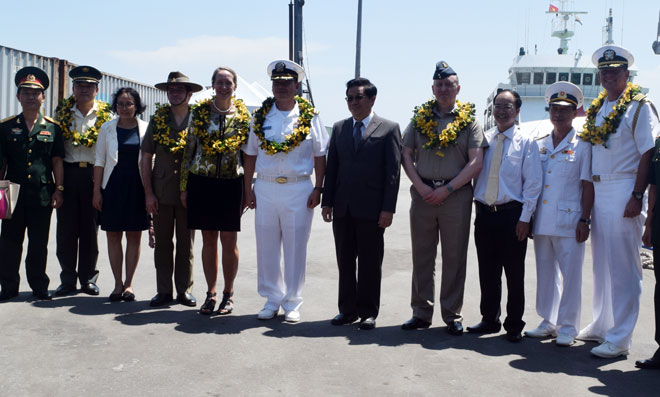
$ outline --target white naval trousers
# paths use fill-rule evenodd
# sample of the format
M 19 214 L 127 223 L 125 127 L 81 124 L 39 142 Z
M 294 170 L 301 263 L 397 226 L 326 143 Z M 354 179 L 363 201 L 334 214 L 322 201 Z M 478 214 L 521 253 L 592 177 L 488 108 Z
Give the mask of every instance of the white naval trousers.
M 596 336 L 623 349 L 630 349 L 633 332 L 639 313 L 642 283 L 642 271 L 640 253 L 643 217 L 624 218 L 623 213 L 634 186 L 634 178 L 594 182 L 595 193 L 591 241 L 592 249 L 594 281 L 593 308 L 593 322 L 580 332 L 585 336 Z
M 257 252 L 258 293 L 267 299 L 265 308 L 277 311 L 281 305 L 285 311 L 298 310 L 303 303 L 302 292 L 304 286 L 306 262 L 306 252 L 310 234 L 313 214 L 313 209 L 307 208 L 307 201 L 314 188 L 311 180 L 282 184 L 256 179 L 254 189 L 256 200 L 255 228 Z M 283 251 L 284 267 L 282 272 L 281 257 Z
M 537 280 L 536 311 L 544 320 L 541 327 L 555 330 L 560 334 L 565 334 L 573 337 L 577 336 L 581 312 L 581 301 L 582 267 L 584 259 L 585 243 L 578 243 L 575 237 L 535 235 L 533 240 L 536 260 Z

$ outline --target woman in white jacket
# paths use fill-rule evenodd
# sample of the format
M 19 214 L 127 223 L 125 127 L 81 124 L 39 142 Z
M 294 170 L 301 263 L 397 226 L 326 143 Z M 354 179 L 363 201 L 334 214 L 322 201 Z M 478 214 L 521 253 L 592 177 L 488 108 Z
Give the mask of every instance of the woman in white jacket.
M 109 260 L 115 280 L 115 286 L 109 301 L 135 301 L 132 282 L 139 261 L 141 233 L 148 228 L 149 222 L 145 206 L 144 192 L 139 169 L 140 146 L 148 124 L 136 117 L 145 110 L 137 91 L 131 88 L 120 88 L 113 97 L 112 108 L 119 117 L 102 125 L 98 134 L 94 172 L 94 188 L 93 205 L 100 213 L 100 228 L 106 231 Z M 122 238 L 125 231 L 126 237 L 126 275 L 123 281 L 123 256 Z

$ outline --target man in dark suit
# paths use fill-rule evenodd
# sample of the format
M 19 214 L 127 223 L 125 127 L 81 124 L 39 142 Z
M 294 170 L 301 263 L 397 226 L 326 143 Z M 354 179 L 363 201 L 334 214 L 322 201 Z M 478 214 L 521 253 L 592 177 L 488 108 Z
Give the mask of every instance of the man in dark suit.
M 347 82 L 346 100 L 352 116 L 334 124 L 329 147 L 322 203 L 322 215 L 326 222 L 333 222 L 333 229 L 339 273 L 339 291 L 338 304 L 340 313 L 331 321 L 333 325 L 350 324 L 361 318 L 359 329 L 373 329 L 379 309 L 380 297 L 381 269 L 384 251 L 384 229 L 391 225 L 399 188 L 401 149 L 401 136 L 398 124 L 375 115 L 372 111 L 378 89 L 366 78 L 357 78 Z

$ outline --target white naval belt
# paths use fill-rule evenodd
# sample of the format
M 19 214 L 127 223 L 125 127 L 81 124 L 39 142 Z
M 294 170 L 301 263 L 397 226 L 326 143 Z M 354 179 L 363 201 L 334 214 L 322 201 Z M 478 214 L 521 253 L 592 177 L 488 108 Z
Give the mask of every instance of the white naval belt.
M 632 173 L 619 173 L 617 174 L 608 174 L 592 175 L 592 181 L 595 182 L 607 181 L 618 180 L 634 178 L 636 177 L 636 174 Z
M 279 184 L 293 183 L 297 182 L 308 181 L 311 177 L 308 175 L 296 176 L 272 176 L 268 175 L 258 174 L 256 178 L 269 182 L 275 182 Z

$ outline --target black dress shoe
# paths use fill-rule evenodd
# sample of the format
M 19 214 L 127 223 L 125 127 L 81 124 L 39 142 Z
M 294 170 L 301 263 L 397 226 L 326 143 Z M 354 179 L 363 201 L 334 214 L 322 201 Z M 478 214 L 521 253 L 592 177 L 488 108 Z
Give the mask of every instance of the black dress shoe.
M 355 314 L 350 314 L 350 315 L 342 313 L 340 313 L 332 319 L 331 322 L 332 325 L 339 326 L 349 324 L 351 324 L 358 320 L 358 316 Z
M 124 291 L 121 295 L 121 299 L 127 302 L 130 302 L 135 301 L 135 297 L 136 298 L 134 293 L 130 291 Z
M 196 302 L 197 303 L 195 298 L 192 294 L 188 293 L 183 293 L 185 294 L 178 294 L 177 297 L 177 302 L 185 306 L 193 307 L 196 306 Z
M 501 322 L 487 322 L 483 321 L 472 327 L 467 327 L 467 331 L 471 333 L 479 334 L 483 334 L 496 333 L 500 331 L 501 327 Z
M 120 292 L 118 293 L 111 293 L 109 296 L 109 301 L 112 302 L 117 302 L 122 300 L 122 293 Z
M 635 362 L 635 366 L 638 368 L 645 369 L 660 369 L 660 354 L 656 353 L 653 357 L 649 358 L 650 359 L 639 360 Z
M 150 307 L 157 307 L 166 305 L 172 302 L 173 298 L 172 294 L 158 293 L 151 299 L 150 303 Z
M 71 285 L 61 284 L 62 285 L 58 286 L 55 292 L 55 296 L 60 297 L 68 295 L 73 293 L 76 292 L 76 287 Z
M 90 282 L 82 286 L 81 287 L 81 292 L 82 292 L 86 294 L 95 296 L 99 295 L 100 292 L 98 287 L 95 283 L 91 282 Z
M 430 327 L 431 323 L 423 320 L 417 317 L 413 317 L 400 326 L 404 330 L 408 330 L 425 329 Z
M 33 296 L 37 298 L 39 300 L 52 300 L 52 296 L 48 290 L 42 290 L 38 291 L 33 291 Z
M 448 324 L 447 325 L 447 332 L 452 335 L 457 336 L 459 336 L 463 334 L 463 327 L 461 322 L 459 321 L 453 321 Z
M 18 292 L 10 292 L 5 290 L 1 290 L 3 291 L 0 294 L 0 301 L 5 301 L 9 300 L 18 296 Z
M 506 337 L 507 341 L 514 343 L 518 343 L 522 341 L 523 339 L 521 332 L 507 332 Z
M 360 330 L 371 330 L 375 328 L 376 324 L 376 322 L 374 317 L 367 317 L 369 318 L 364 318 L 360 320 L 359 326 L 358 326 Z

